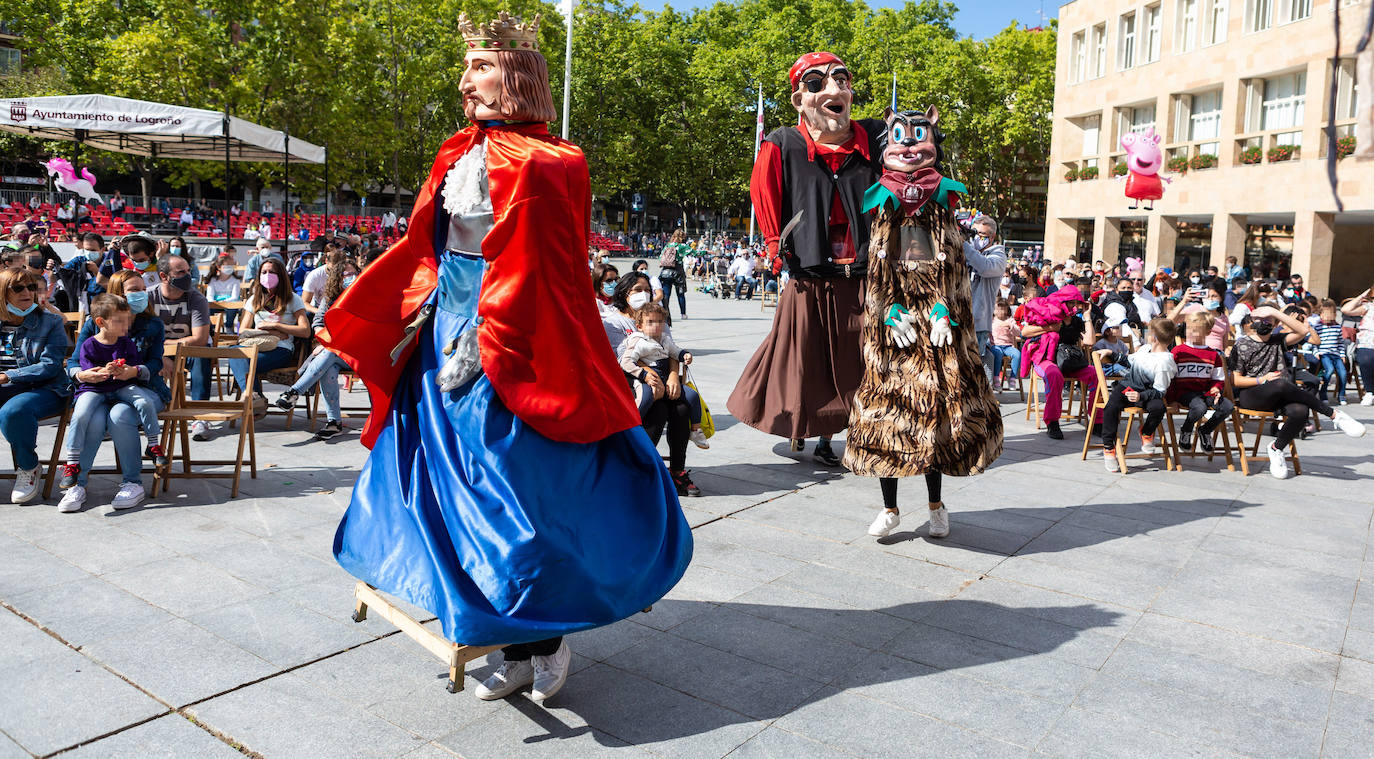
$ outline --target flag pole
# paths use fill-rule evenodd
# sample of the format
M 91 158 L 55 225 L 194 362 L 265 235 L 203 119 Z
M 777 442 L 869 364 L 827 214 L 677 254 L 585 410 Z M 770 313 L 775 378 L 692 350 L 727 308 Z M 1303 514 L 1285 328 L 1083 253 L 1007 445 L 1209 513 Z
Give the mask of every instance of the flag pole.
M 897 101 L 897 73 L 895 68 L 892 73 L 891 109 L 895 112 L 898 110 Z
M 563 108 L 561 132 L 561 137 L 565 140 L 569 138 L 570 120 L 570 95 L 573 41 L 573 12 L 576 0 L 567 0 L 565 62 L 563 96 Z
M 757 82 L 758 96 L 757 95 L 755 140 L 753 157 L 756 162 L 761 146 L 764 129 L 763 102 L 762 86 L 761 82 Z M 750 217 L 749 222 L 748 238 L 751 244 L 755 227 L 755 210 L 751 199 Z

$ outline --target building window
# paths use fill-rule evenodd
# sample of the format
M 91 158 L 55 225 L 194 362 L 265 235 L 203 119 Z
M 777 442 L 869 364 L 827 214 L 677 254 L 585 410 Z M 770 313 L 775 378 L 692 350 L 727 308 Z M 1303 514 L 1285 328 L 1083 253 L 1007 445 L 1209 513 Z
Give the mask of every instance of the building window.
M 1247 0 L 1245 15 L 1245 29 L 1247 33 L 1267 30 L 1272 24 L 1273 0 Z
M 1188 141 L 1203 143 L 1198 146 L 1198 152 L 1214 155 L 1219 155 L 1219 139 L 1220 131 L 1222 91 L 1218 89 L 1210 92 L 1193 95 L 1191 101 L 1188 137 Z
M 1143 50 L 1145 63 L 1159 61 L 1161 49 L 1162 14 L 1160 5 L 1156 4 L 1145 8 L 1144 13 L 1144 43 Z
M 1355 77 L 1355 60 L 1346 58 L 1342 60 L 1336 70 L 1337 86 L 1337 97 L 1336 120 L 1355 119 L 1357 111 L 1358 84 Z
M 0 48 L 0 75 L 7 75 L 19 73 L 21 66 L 21 60 L 22 56 L 20 50 L 12 48 Z
M 1311 16 L 1312 8 L 1312 0 L 1279 0 L 1279 16 L 1283 23 L 1290 23 L 1302 20 Z
M 1224 42 L 1227 36 L 1228 16 L 1228 0 L 1206 0 L 1203 35 L 1206 45 L 1212 45 Z
M 1095 156 L 1099 154 L 1100 148 L 1100 129 L 1101 115 L 1094 115 L 1082 119 L 1080 124 L 1083 132 L 1083 141 L 1082 156 Z
M 1306 73 L 1302 71 L 1261 80 L 1250 80 L 1246 85 L 1246 132 L 1292 130 L 1289 134 L 1279 135 L 1278 140 L 1280 144 L 1300 145 L 1300 138 L 1305 100 Z
M 1106 30 L 1105 23 L 1094 27 L 1092 31 L 1093 39 L 1093 78 L 1100 78 L 1106 74 L 1106 61 L 1107 53 Z
M 1070 83 L 1078 83 L 1085 80 L 1086 72 L 1086 45 L 1085 32 L 1080 32 L 1073 35 L 1071 42 L 1071 52 Z
M 1120 137 L 1129 132 L 1141 133 L 1155 128 L 1155 104 L 1118 108 L 1117 133 L 1117 143 L 1119 147 Z
M 1195 48 L 1198 28 L 1198 22 L 1199 0 L 1179 0 L 1177 18 L 1177 25 L 1175 37 L 1175 51 L 1179 53 L 1189 52 Z
M 1119 23 L 1119 34 L 1117 64 L 1118 70 L 1125 70 L 1133 67 L 1135 63 L 1136 49 L 1136 16 L 1134 12 L 1121 16 Z

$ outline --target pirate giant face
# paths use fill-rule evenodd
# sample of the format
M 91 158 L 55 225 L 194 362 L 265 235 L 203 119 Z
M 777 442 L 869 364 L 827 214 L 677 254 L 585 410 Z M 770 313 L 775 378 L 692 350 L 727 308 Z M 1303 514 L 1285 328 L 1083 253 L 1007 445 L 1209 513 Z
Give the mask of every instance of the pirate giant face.
M 503 73 L 497 51 L 477 50 L 468 53 L 465 58 L 465 69 L 460 82 L 460 90 L 463 96 L 464 114 L 470 122 L 508 118 L 499 110 L 502 92 Z
M 814 139 L 839 136 L 848 133 L 850 126 L 850 111 L 853 96 L 850 73 L 841 61 L 835 56 L 826 54 L 807 54 L 799 63 L 801 67 L 800 76 L 793 75 L 793 91 L 791 100 Z M 805 59 L 813 57 L 825 59 L 812 63 Z M 794 73 L 799 65 L 793 65 Z

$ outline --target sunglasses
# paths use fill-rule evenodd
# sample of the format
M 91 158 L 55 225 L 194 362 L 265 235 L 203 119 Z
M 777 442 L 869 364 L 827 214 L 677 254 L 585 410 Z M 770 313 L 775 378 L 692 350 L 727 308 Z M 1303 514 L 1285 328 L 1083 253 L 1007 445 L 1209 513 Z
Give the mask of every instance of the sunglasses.
M 38 284 L 32 283 L 27 284 L 15 284 L 10 286 L 11 291 L 15 293 L 21 293 L 25 291 L 35 292 L 39 292 L 40 288 Z

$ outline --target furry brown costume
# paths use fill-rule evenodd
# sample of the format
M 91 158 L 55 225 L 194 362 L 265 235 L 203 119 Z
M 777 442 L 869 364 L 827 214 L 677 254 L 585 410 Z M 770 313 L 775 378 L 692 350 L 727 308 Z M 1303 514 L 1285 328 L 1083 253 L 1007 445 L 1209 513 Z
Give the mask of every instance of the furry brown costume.
M 872 225 L 867 284 L 867 319 L 861 335 L 865 372 L 851 411 L 843 463 L 859 476 L 905 477 L 934 472 L 955 476 L 981 473 L 1001 454 L 1003 442 L 1002 418 L 981 364 L 973 327 L 969 274 L 962 251 L 963 237 L 949 209 L 937 202 L 928 202 L 911 218 L 885 204 L 879 211 Z M 917 343 L 905 349 L 896 346 L 883 317 L 893 303 L 904 305 L 916 316 Z M 919 227 L 929 233 L 933 251 L 944 253 L 944 260 L 906 261 L 900 248 L 902 227 Z M 939 349 L 930 343 L 928 314 L 939 303 L 945 304 L 955 325 L 953 343 Z

